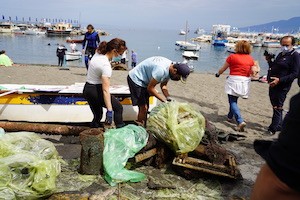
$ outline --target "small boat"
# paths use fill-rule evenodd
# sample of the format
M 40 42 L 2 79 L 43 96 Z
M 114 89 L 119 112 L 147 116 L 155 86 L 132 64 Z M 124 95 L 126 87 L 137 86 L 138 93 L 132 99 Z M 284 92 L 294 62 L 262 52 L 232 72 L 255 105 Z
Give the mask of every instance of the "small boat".
M 0 25 L 0 33 L 13 33 L 15 29 L 16 30 L 18 30 L 20 29 L 13 24 L 14 23 L 8 22 L 1 22 Z
M 186 31 L 182 30 L 179 32 L 179 35 L 186 35 Z
M 82 56 L 82 52 L 81 51 L 77 51 L 73 52 L 66 51 L 65 54 L 66 58 L 65 56 L 66 61 L 70 61 L 77 60 L 81 59 Z
M 61 36 L 70 35 L 72 31 L 72 25 L 68 23 L 57 23 L 57 24 L 47 29 L 47 35 L 50 36 Z
M 27 35 L 45 35 L 46 33 L 46 31 L 44 31 L 37 29 L 28 29 L 24 31 L 24 34 Z
M 263 47 L 272 48 L 280 48 L 281 47 L 280 42 L 281 41 L 275 40 L 266 40 L 265 42 L 264 40 L 262 45 Z
M 200 49 L 200 45 L 192 43 L 185 41 L 176 41 L 175 45 L 180 49 L 178 50 L 193 51 L 199 51 Z
M 179 50 L 192 51 L 199 51 L 200 49 L 200 45 L 188 42 L 187 41 L 188 26 L 188 22 L 186 22 L 185 39 L 184 41 L 176 41 L 175 44 L 179 49 Z
M 235 43 L 225 43 L 225 45 L 227 52 L 231 53 L 235 53 Z
M 32 85 L 10 84 L 0 84 L 0 120 L 34 122 L 49 122 L 72 123 L 76 123 L 91 122 L 93 118 L 93 115 L 87 102 L 82 93 L 84 87 L 84 83 L 76 83 L 72 85 Z M 120 85 L 115 85 L 110 87 L 110 91 L 120 102 L 123 106 L 123 117 L 124 121 L 132 121 L 137 119 L 138 107 L 132 105 L 128 86 Z M 156 106 L 158 102 L 154 96 L 151 96 L 149 100 L 149 110 Z M 105 121 L 105 114 L 104 114 L 101 121 Z M 104 113 L 107 111 L 103 108 Z
M 226 36 L 225 32 L 221 31 L 219 31 L 213 36 L 212 41 L 212 45 L 217 46 L 225 46 L 226 43 L 228 43 L 228 39 L 227 41 L 225 34 Z
M 189 59 L 198 60 L 199 56 L 197 53 L 190 51 L 184 51 L 182 54 L 183 57 L 187 59 Z

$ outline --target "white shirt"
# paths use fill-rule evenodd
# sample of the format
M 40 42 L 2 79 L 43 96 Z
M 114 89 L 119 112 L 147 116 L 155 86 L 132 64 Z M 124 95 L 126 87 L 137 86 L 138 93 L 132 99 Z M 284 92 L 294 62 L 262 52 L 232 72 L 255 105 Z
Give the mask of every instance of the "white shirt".
M 91 60 L 90 60 L 88 69 L 87 78 L 87 82 L 91 84 L 102 84 L 101 78 L 102 76 L 111 77 L 112 73 L 112 70 L 111 65 L 108 58 L 104 55 L 96 53 L 95 53 Z
M 241 76 L 237 76 L 229 75 L 226 81 L 225 88 L 225 92 L 230 95 L 244 98 L 248 98 L 249 93 L 250 85 L 251 80 L 250 77 Z
M 70 46 L 71 50 L 75 50 L 76 48 L 76 44 L 75 43 L 71 43 Z

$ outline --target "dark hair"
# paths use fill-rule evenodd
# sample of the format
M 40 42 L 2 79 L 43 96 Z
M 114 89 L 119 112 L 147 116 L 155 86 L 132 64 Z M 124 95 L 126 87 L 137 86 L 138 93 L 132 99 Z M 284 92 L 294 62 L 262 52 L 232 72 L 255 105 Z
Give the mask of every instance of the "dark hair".
M 92 24 L 88 24 L 90 25 L 87 25 L 87 30 L 89 28 L 94 29 L 93 25 Z
M 102 41 L 97 49 L 97 51 L 99 54 L 103 54 L 103 55 L 115 49 L 116 50 L 118 51 L 116 52 L 122 52 L 126 50 L 127 49 L 126 44 L 127 43 L 123 40 L 119 38 L 115 38 L 109 41 L 110 42 Z
M 1 50 L 0 53 L 0 55 L 5 53 L 5 50 Z
M 282 40 L 285 39 L 291 38 L 292 42 L 293 47 L 294 46 L 296 42 L 295 38 L 293 37 L 295 36 L 291 36 L 287 35 L 288 36 L 283 36 L 280 40 L 280 44 L 282 44 Z

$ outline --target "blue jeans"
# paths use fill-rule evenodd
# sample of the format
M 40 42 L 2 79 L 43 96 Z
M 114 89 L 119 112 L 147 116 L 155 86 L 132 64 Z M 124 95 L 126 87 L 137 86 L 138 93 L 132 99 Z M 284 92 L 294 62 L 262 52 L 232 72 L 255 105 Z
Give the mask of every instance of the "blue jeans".
M 230 95 L 228 95 L 229 106 L 230 106 L 228 115 L 226 116 L 230 119 L 233 119 L 231 118 L 235 117 L 236 122 L 239 124 L 243 122 L 243 119 L 240 113 L 239 107 L 238 107 L 237 103 L 238 97 Z

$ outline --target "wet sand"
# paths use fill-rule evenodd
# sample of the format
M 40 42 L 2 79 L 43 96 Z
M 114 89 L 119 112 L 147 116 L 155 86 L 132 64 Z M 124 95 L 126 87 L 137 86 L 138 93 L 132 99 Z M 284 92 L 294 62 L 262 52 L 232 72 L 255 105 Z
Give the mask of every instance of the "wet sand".
M 271 137 L 261 135 L 267 128 L 271 121 L 272 110 L 268 95 L 268 84 L 257 82 L 251 82 L 250 95 L 248 99 L 239 99 L 238 103 L 243 117 L 247 124 L 245 132 L 241 133 L 247 137 L 244 141 L 227 142 L 224 146 L 237 157 L 238 165 L 244 179 L 243 181 L 224 184 L 223 188 L 227 197 L 238 196 L 248 198 L 253 184 L 260 167 L 265 162 L 253 151 L 253 141 L 256 139 L 273 139 L 277 138 L 278 134 Z M 221 75 L 218 79 L 212 74 L 203 74 L 192 73 L 189 77 L 186 84 L 179 82 L 170 81 L 168 85 L 171 96 L 177 101 L 190 103 L 195 109 L 200 112 L 211 122 L 218 128 L 224 131 L 236 133 L 235 129 L 236 125 L 232 123 L 227 122 L 226 117 L 229 108 L 227 96 L 224 91 L 224 86 L 226 75 Z M 68 85 L 77 82 L 85 82 L 86 76 L 86 68 L 71 67 L 67 70 L 61 70 L 57 67 L 52 66 L 30 65 L 20 65 L 11 67 L 1 67 L 0 84 L 35 84 L 58 85 Z M 111 79 L 111 84 L 127 84 L 126 78 L 128 73 L 127 71 L 113 71 L 113 75 Z M 295 93 L 299 92 L 299 88 L 295 81 L 288 95 L 284 108 L 285 112 L 288 111 L 289 100 Z

